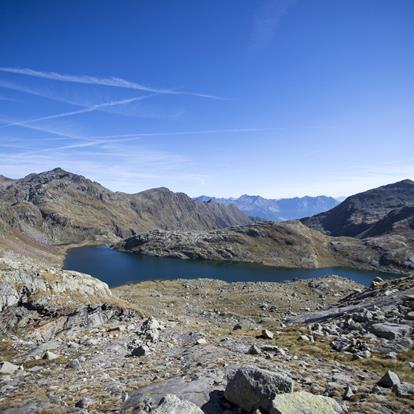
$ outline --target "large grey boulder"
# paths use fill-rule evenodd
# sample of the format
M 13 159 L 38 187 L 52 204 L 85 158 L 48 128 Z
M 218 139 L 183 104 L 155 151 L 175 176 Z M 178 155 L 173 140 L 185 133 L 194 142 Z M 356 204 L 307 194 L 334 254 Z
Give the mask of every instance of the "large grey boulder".
M 409 397 L 414 396 L 414 384 L 403 382 L 402 382 L 394 385 L 393 384 L 392 390 L 397 396 L 402 397 Z
M 277 394 L 285 393 L 289 393 L 293 391 L 293 381 L 289 378 L 283 375 L 251 366 L 243 366 L 238 369 L 228 383 L 224 395 L 228 401 L 236 405 L 247 412 L 251 412 L 256 409 L 262 409 L 268 413 L 272 406 L 272 401 Z
M 378 382 L 377 385 L 378 385 L 385 388 L 391 388 L 396 385 L 400 384 L 400 380 L 397 374 L 392 371 L 388 370 L 384 375 Z
M 7 361 L 5 361 L 0 363 L 0 374 L 9 375 L 14 374 L 19 368 L 20 367 Z
M 269 410 L 269 414 L 335 414 L 344 413 L 341 407 L 333 398 L 316 395 L 303 391 L 277 395 L 273 401 L 271 409 Z
M 151 411 L 151 413 L 156 414 L 204 414 L 202 410 L 197 406 L 189 401 L 183 400 L 172 394 L 168 394 L 162 398 L 159 405 L 156 409 Z
M 369 326 L 369 331 L 378 337 L 393 340 L 408 336 L 412 333 L 412 328 L 408 325 L 404 324 L 386 323 L 377 323 Z

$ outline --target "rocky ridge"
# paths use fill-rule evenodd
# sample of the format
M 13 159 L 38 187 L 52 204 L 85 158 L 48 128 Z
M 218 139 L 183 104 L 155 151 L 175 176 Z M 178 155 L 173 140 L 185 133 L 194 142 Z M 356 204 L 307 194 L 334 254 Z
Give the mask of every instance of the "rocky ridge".
M 397 223 L 410 218 L 408 227 L 404 225 L 402 227 L 410 230 L 412 237 L 413 229 L 412 222 L 413 222 L 414 192 L 414 181 L 408 180 L 409 179 L 383 186 L 360 193 L 349 197 L 337 206 L 326 212 L 300 220 L 305 224 L 310 227 L 321 231 L 333 236 L 347 236 L 363 238 L 394 233 L 395 234 L 400 234 L 398 226 L 394 229 L 393 223 Z M 405 223 L 400 223 L 400 226 Z
M 268 222 L 219 230 L 205 231 L 171 231 L 155 230 L 135 235 L 114 245 L 113 248 L 141 254 L 189 259 L 198 259 L 261 263 L 267 265 L 281 267 L 312 268 L 338 266 L 361 268 L 399 273 L 403 273 L 414 269 L 414 262 L 413 249 L 407 246 L 402 246 L 390 241 L 380 245 L 369 240 L 345 237 L 332 237 L 307 227 L 299 222 L 274 223 Z

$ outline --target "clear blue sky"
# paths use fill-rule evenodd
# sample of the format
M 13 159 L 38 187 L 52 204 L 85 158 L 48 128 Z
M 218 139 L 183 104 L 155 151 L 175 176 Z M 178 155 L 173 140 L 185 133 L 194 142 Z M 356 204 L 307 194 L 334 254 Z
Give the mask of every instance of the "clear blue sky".
M 1 0 L 0 8 L 0 174 L 16 178 L 58 166 L 91 178 L 114 190 L 134 192 L 153 187 L 164 186 L 193 195 L 237 196 L 244 193 L 275 197 L 324 194 L 336 196 L 346 195 L 387 183 L 414 176 L 414 0 L 289 0 L 87 1 Z

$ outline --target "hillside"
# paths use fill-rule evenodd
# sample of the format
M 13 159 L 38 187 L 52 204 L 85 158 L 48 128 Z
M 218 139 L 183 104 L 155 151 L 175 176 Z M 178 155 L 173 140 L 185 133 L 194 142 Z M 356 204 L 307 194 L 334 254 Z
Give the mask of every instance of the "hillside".
M 320 213 L 335 207 L 339 202 L 331 197 L 323 196 L 309 197 L 311 196 L 280 199 L 267 199 L 259 196 L 243 195 L 238 198 L 219 198 L 204 196 L 197 197 L 195 200 L 207 203 L 214 203 L 228 205 L 234 205 L 250 217 L 261 218 L 267 220 L 279 221 L 296 219 Z
M 229 283 L 210 279 L 149 281 L 121 286 L 110 291 L 105 284 L 85 274 L 40 266 L 31 261 L 0 258 L 0 412 L 5 414 L 22 413 L 131 413 L 174 414 L 306 413 L 310 414 L 377 413 L 412 413 L 414 389 L 412 372 L 413 314 L 414 310 L 413 277 L 374 283 L 373 287 L 366 289 L 351 280 L 334 276 L 315 279 L 282 282 L 245 282 Z M 277 404 L 280 410 L 267 410 Z
M 234 206 L 210 205 L 196 202 L 183 193 L 174 193 L 165 188 L 152 189 L 135 194 L 128 194 L 110 191 L 101 185 L 86 178 L 57 168 L 51 171 L 38 174 L 31 174 L 21 179 L 15 180 L 1 179 L 0 184 L 0 228 L 4 239 L 3 244 L 11 239 L 7 237 L 11 234 L 20 239 L 28 239 L 36 245 L 57 245 L 102 240 L 114 241 L 131 235 L 137 232 L 149 230 L 155 228 L 189 230 L 205 230 L 249 223 L 249 219 Z
M 337 206 L 326 212 L 300 220 L 305 224 L 310 227 L 324 232 L 333 236 L 340 236 L 363 237 L 372 232 L 369 230 L 377 225 L 376 235 L 381 225 L 378 223 L 391 213 L 389 220 L 392 216 L 398 215 L 397 210 L 406 207 L 414 207 L 414 181 L 408 180 L 404 180 L 399 182 L 383 186 L 354 195 L 349 197 Z
M 414 269 L 414 263 L 412 259 L 413 246 L 404 246 L 396 241 L 382 244 L 374 239 L 362 240 L 356 238 L 342 237 L 332 237 L 315 230 L 309 228 L 298 222 L 272 223 L 268 222 L 218 230 L 206 231 L 167 231 L 155 230 L 135 235 L 116 244 L 114 248 L 140 254 L 188 259 L 203 259 L 208 260 L 262 263 L 266 265 L 279 267 L 310 268 L 341 266 L 393 272 L 406 272 Z

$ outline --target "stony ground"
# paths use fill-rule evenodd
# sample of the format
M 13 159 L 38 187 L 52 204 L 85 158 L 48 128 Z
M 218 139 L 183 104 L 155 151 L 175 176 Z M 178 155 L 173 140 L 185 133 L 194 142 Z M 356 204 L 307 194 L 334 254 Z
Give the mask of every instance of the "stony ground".
M 332 341 L 344 338 L 339 322 L 326 321 L 316 328 L 305 325 L 286 326 L 284 322 L 305 313 L 310 315 L 339 301 L 350 294 L 357 295 L 363 288 L 350 280 L 336 277 L 315 280 L 280 283 L 228 283 L 212 280 L 188 280 L 149 282 L 115 288 L 113 294 L 139 308 L 145 316 L 129 313 L 120 318 L 111 317 L 100 308 L 85 311 L 87 323 L 78 329 L 63 329 L 52 338 L 42 341 L 24 336 L 4 335 L 0 341 L 0 360 L 12 363 L 13 367 L 2 364 L 0 370 L 0 413 L 92 413 L 127 412 L 142 413 L 150 411 L 144 395 L 173 393 L 197 403 L 207 413 L 237 413 L 241 410 L 224 400 L 223 394 L 228 374 L 241 365 L 251 365 L 290 376 L 295 382 L 294 389 L 309 391 L 315 394 L 332 396 L 349 413 L 410 413 L 414 411 L 413 395 L 398 396 L 394 389 L 375 386 L 387 370 L 392 370 L 406 383 L 414 382 L 412 364 L 414 357 L 411 344 L 392 355 L 373 351 L 368 357 L 355 355 L 359 351 L 333 351 Z M 76 313 L 75 321 L 81 320 Z

